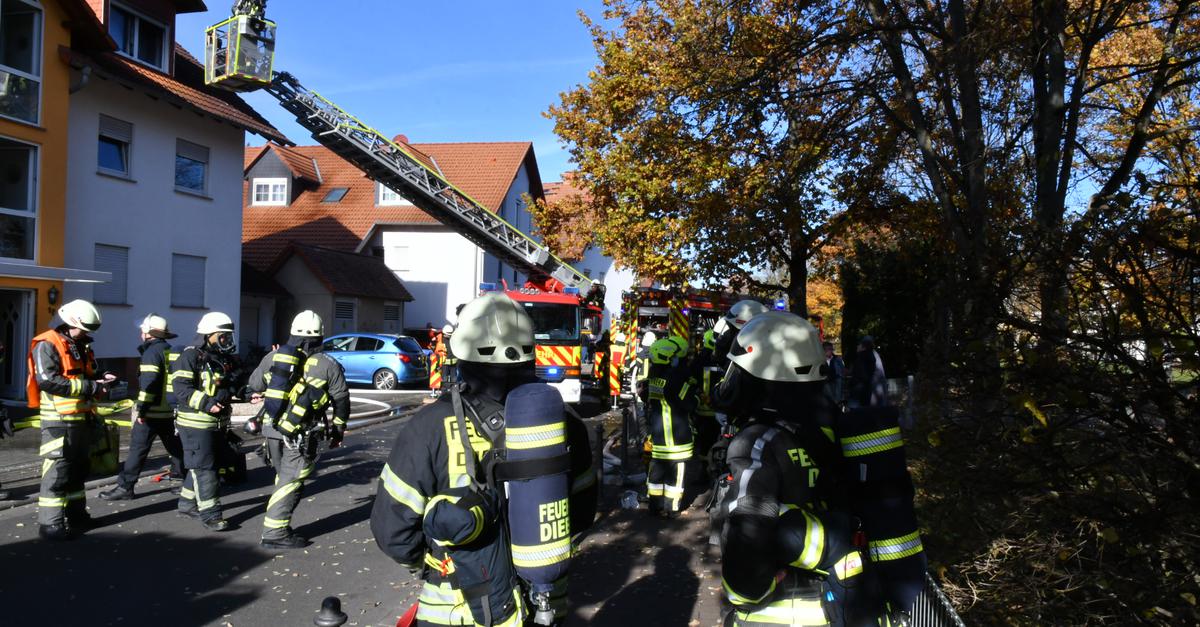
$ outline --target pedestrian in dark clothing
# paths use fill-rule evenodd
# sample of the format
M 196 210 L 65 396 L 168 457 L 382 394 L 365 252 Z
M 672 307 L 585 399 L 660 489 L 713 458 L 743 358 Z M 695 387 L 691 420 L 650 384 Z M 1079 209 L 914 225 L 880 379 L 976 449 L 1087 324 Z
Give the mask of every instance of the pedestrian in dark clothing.
M 870 336 L 864 336 L 860 341 L 851 372 L 848 404 L 852 407 L 887 406 L 886 377 L 882 361 L 875 348 L 874 339 Z
M 825 388 L 830 399 L 836 404 L 840 405 L 843 401 L 843 391 L 846 367 L 842 357 L 835 353 L 833 343 L 826 341 L 823 346 L 827 370 Z

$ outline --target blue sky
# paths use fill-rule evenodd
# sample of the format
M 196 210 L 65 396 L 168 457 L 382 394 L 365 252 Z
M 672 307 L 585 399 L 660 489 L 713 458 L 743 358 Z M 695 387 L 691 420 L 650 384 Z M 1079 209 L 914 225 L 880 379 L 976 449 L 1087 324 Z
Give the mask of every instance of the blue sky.
M 571 169 L 567 154 L 553 133 L 553 123 L 542 115 L 563 91 L 585 81 L 596 60 L 590 37 L 576 14 L 580 8 L 597 19 L 603 9 L 600 0 L 528 0 L 517 2 L 463 0 L 441 3 L 421 3 L 410 0 L 274 0 L 268 3 L 267 16 L 278 23 L 275 69 L 294 73 L 306 87 L 318 92 L 389 136 L 403 132 L 412 142 L 533 141 L 543 181 L 558 181 L 562 171 Z M 208 13 L 179 15 L 177 41 L 202 59 L 204 29 L 228 16 L 230 0 L 210 0 Z M 286 135 L 299 144 L 316 143 L 270 96 L 254 92 L 244 98 Z M 262 143 L 258 136 L 247 136 L 252 144 Z

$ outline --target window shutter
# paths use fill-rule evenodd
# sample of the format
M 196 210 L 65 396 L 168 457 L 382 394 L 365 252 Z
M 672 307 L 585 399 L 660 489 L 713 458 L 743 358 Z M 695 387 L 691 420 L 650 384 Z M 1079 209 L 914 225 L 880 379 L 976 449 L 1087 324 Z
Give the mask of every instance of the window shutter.
M 126 143 L 132 143 L 133 126 L 131 123 L 101 114 L 99 124 L 99 135 Z
M 342 320 L 353 320 L 355 315 L 355 303 L 352 301 L 335 301 L 335 319 Z
M 108 283 L 101 283 L 93 285 L 94 293 L 93 298 L 96 303 L 105 304 L 126 304 L 127 300 L 128 270 L 128 257 L 129 249 L 125 247 L 95 244 L 94 255 L 94 270 L 111 273 L 112 277 Z
M 208 163 L 209 159 L 209 148 L 195 144 L 182 139 L 177 139 L 177 155 L 196 161 L 204 163 Z
M 185 307 L 203 307 L 205 298 L 205 274 L 206 258 L 197 256 L 174 254 L 172 258 L 172 283 L 171 287 L 172 301 L 172 306 Z
M 383 307 L 383 317 L 384 321 L 399 321 L 400 317 L 400 307 L 398 304 L 390 303 L 385 303 Z

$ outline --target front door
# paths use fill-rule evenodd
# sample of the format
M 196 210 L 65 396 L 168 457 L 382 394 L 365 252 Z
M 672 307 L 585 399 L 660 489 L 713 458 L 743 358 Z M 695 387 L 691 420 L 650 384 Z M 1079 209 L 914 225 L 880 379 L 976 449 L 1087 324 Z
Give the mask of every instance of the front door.
M 32 338 L 32 327 L 34 319 L 32 308 L 32 295 L 30 291 L 0 289 L 0 342 L 4 347 L 4 358 L 0 366 L 0 399 L 21 400 L 25 398 L 26 364 L 29 343 Z

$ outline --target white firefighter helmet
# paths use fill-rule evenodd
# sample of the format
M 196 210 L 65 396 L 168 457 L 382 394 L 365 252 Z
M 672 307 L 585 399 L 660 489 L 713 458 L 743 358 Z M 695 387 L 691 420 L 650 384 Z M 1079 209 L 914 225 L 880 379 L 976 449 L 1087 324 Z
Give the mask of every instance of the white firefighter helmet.
M 641 343 L 641 347 L 648 348 L 652 346 L 657 340 L 656 334 L 652 331 L 646 331 L 643 336 Z
M 318 314 L 310 310 L 306 310 L 297 314 L 293 319 L 291 324 L 290 335 L 297 337 L 324 337 L 324 332 L 323 321 Z
M 202 317 L 197 326 L 196 332 L 201 335 L 207 335 L 215 333 L 223 333 L 227 332 L 231 333 L 236 329 L 233 321 L 228 315 L 221 312 L 209 312 Z
M 442 332 L 445 336 L 449 336 L 453 335 L 455 329 L 454 325 L 447 324 L 442 327 Z
M 736 337 L 729 353 L 731 361 L 756 378 L 778 382 L 817 382 L 825 379 L 822 369 L 824 358 L 819 332 L 811 323 L 797 315 L 788 312 L 768 311 L 756 316 L 745 325 Z
M 64 304 L 58 309 L 58 314 L 65 324 L 71 327 L 80 329 L 87 332 L 94 332 L 100 328 L 102 321 L 100 313 L 93 304 L 85 300 L 77 299 Z
M 501 292 L 488 292 L 466 304 L 458 315 L 458 323 L 449 341 L 451 351 L 458 359 L 468 362 L 495 364 L 511 364 L 532 361 L 534 357 L 533 321 L 520 305 Z
M 170 332 L 167 320 L 163 317 L 155 313 L 151 313 L 145 317 L 138 327 L 143 334 L 162 339 L 171 339 L 178 336 Z
M 737 329 L 741 329 L 752 319 L 756 316 L 768 311 L 767 306 L 760 302 L 752 300 L 743 300 L 734 304 L 726 315 L 725 319 L 727 323 Z

